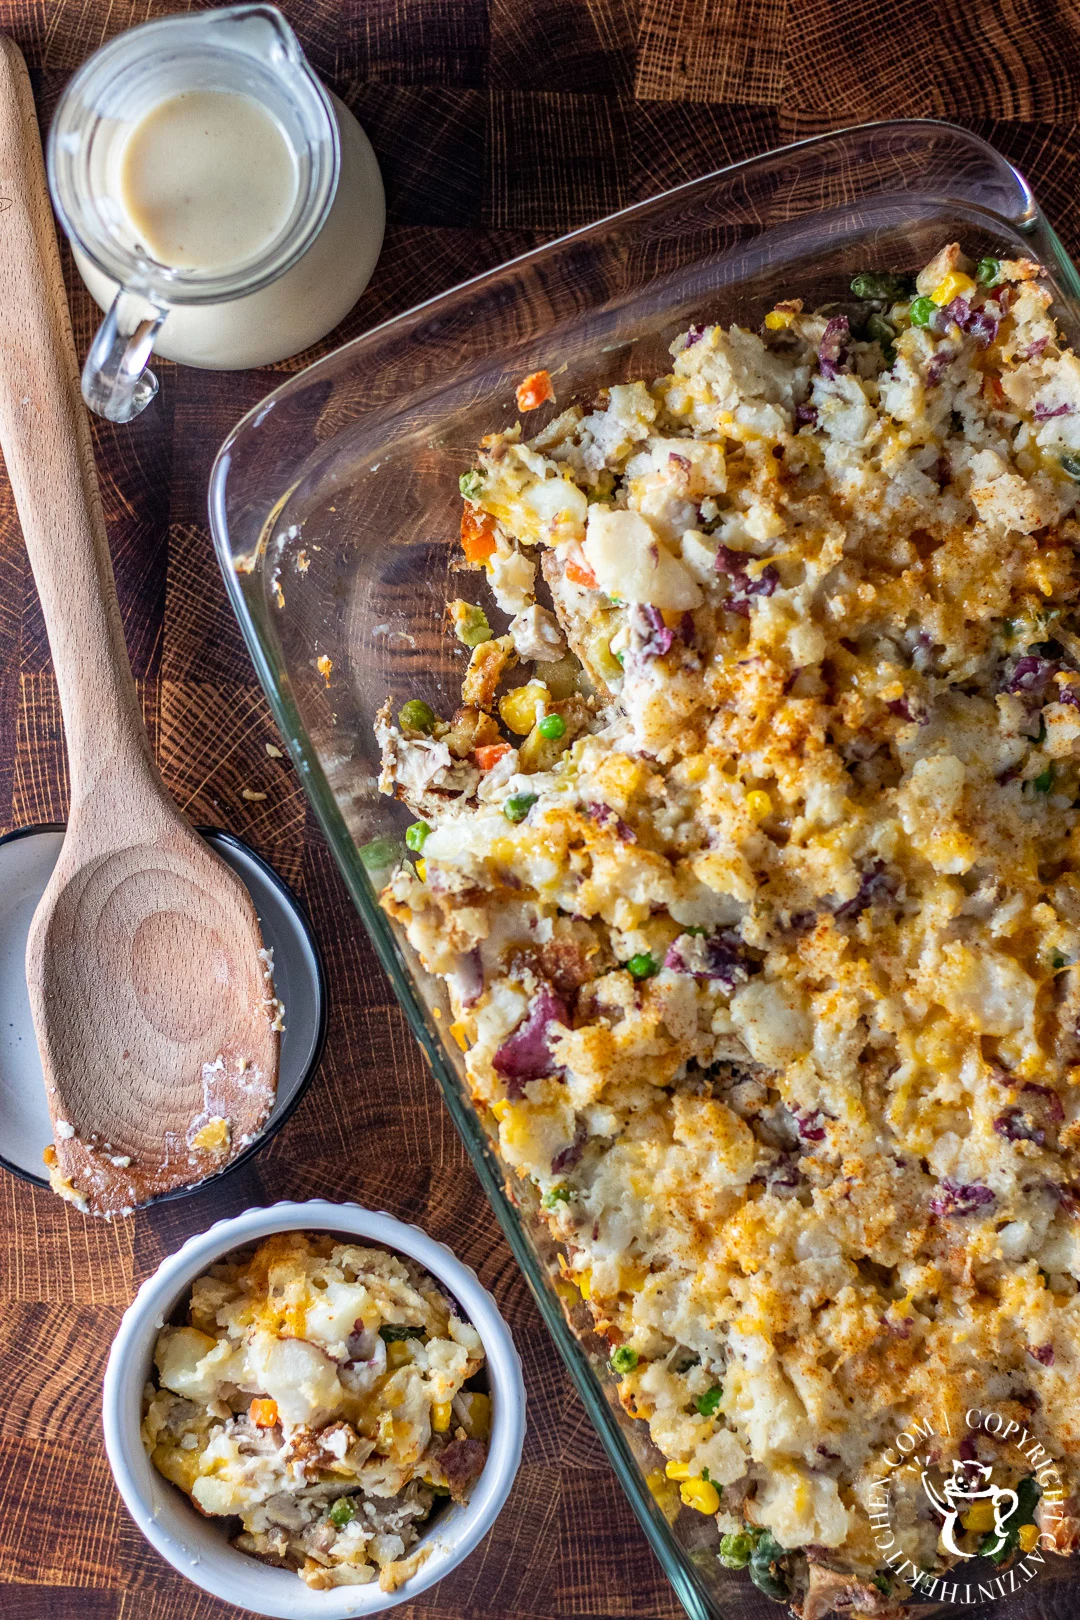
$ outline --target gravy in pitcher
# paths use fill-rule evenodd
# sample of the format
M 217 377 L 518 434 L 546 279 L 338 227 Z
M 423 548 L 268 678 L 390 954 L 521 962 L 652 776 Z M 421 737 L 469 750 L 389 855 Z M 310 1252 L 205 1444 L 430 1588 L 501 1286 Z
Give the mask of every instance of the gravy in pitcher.
M 226 273 L 274 243 L 293 211 L 299 182 L 295 157 L 273 117 L 255 100 L 241 93 L 194 90 L 163 98 L 132 125 L 111 168 L 108 188 L 111 200 L 151 259 L 176 269 Z M 254 292 L 218 302 L 174 303 L 153 344 L 156 354 L 193 366 L 219 370 L 269 365 L 308 348 L 344 318 L 367 284 L 381 244 L 384 214 L 383 192 L 377 163 L 368 139 L 347 106 L 330 96 L 340 138 L 340 170 L 336 194 L 324 224 L 303 256 L 275 280 Z M 73 242 L 75 264 L 101 308 L 108 309 L 118 288 Z
M 155 105 L 132 127 L 119 156 L 118 199 L 136 239 L 146 255 L 169 267 L 203 270 L 222 270 L 257 256 L 281 234 L 295 205 L 298 184 L 296 162 L 285 138 L 272 116 L 250 96 L 225 90 L 193 90 L 171 96 Z

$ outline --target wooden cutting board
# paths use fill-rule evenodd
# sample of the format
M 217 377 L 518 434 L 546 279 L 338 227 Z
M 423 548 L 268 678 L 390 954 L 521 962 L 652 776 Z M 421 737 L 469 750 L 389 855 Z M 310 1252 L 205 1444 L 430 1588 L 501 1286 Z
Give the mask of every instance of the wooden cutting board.
M 0 1170 L 0 1612 L 6 1620 L 226 1620 L 243 1612 L 201 1595 L 157 1559 L 128 1520 L 112 1487 L 99 1432 L 98 1391 L 110 1337 L 139 1282 L 190 1233 L 256 1202 L 315 1195 L 355 1199 L 419 1222 L 474 1265 L 509 1317 L 525 1361 L 531 1421 L 519 1483 L 491 1538 L 455 1576 L 397 1614 L 443 1620 L 609 1617 L 673 1620 L 682 1613 L 642 1539 L 550 1344 L 308 812 L 291 766 L 265 752 L 277 737 L 226 602 L 205 522 L 205 488 L 214 450 L 234 421 L 275 382 L 273 372 L 217 375 L 161 365 L 162 397 L 129 428 L 95 422 L 95 448 L 131 658 L 167 785 L 193 820 L 229 828 L 251 842 L 304 897 L 329 966 L 332 1028 L 321 1070 L 295 1117 L 260 1157 L 221 1187 L 111 1225 L 93 1223 Z M 1080 168 L 1080 12 L 1065 0 L 1021 0 L 1006 9 L 945 0 L 930 15 L 890 0 L 312 0 L 282 3 L 318 73 L 352 106 L 374 142 L 386 178 L 389 219 L 384 255 L 363 301 L 325 347 L 542 240 L 725 163 L 830 128 L 886 116 L 939 116 L 976 128 L 1025 171 L 1071 252 L 1080 250 L 1074 188 Z M 58 706 L 43 627 L 6 483 L 0 478 L 0 830 L 65 817 L 66 785 Z M 110 34 L 177 6 L 138 0 L 0 0 L 0 24 L 25 50 L 45 123 L 70 72 Z M 67 263 L 76 337 L 84 354 L 98 313 Z

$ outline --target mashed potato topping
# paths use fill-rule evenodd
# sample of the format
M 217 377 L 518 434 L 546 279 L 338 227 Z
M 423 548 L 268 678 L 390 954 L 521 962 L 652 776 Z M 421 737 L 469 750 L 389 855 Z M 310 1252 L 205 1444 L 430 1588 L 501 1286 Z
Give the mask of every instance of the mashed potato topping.
M 969 261 L 950 243 L 917 276 L 859 276 L 844 312 L 807 313 L 796 298 L 768 313 L 761 332 L 696 325 L 674 343 L 668 375 L 614 384 L 524 439 L 520 426 L 489 436 L 462 483 L 464 559 L 484 571 L 508 627 L 500 634 L 475 604 L 453 603 L 451 622 L 470 653 L 461 709 L 445 720 L 419 698 L 379 715 L 385 786 L 419 817 L 382 900 L 429 970 L 445 978 L 475 1100 L 494 1114 L 505 1160 L 535 1183 L 568 1269 L 611 1345 L 624 1406 L 647 1424 L 686 1507 L 716 1516 L 725 1561 L 746 1564 L 773 1597 L 806 1591 L 805 1616 L 828 1612 L 842 1570 L 845 1612 L 885 1614 L 901 1589 L 876 1548 L 865 1505 L 882 1451 L 913 1416 L 930 1416 L 947 1470 L 951 1446 L 991 1461 L 991 1438 L 966 1436 L 965 1411 L 992 1403 L 1023 1422 L 1068 1471 L 1080 1448 L 1080 967 L 1080 571 L 1080 362 L 1060 338 L 1039 267 L 1027 261 Z M 917 1481 L 897 1480 L 897 1534 L 919 1568 L 942 1568 L 936 1519 Z M 1054 1549 L 1073 1551 L 1074 1518 Z
M 314 1589 L 367 1583 L 377 1578 L 384 1589 L 394 1590 L 423 1561 L 425 1546 L 409 1555 L 438 1495 L 463 1500 L 484 1466 L 490 1415 L 488 1395 L 466 1387 L 484 1364 L 480 1338 L 426 1273 L 396 1254 L 291 1231 L 265 1240 L 253 1253 L 235 1255 L 195 1281 L 185 1324 L 162 1328 L 155 1351 L 157 1381 L 148 1386 L 142 1438 L 155 1466 L 207 1515 L 233 1517 L 242 1527 L 234 1545 L 271 1563 L 293 1568 Z

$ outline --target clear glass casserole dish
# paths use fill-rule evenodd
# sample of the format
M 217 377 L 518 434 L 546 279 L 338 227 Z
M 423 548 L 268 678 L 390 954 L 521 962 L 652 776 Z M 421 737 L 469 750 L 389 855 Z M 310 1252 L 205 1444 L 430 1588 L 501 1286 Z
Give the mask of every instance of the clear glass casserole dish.
M 1035 257 L 1048 269 L 1059 321 L 1074 346 L 1080 339 L 1080 279 L 1021 176 L 981 139 L 944 123 L 908 121 L 875 124 L 807 141 L 702 178 L 573 234 L 438 297 L 359 338 L 277 389 L 234 430 L 218 455 L 210 487 L 211 521 L 222 570 L 256 667 L 347 884 L 511 1244 L 645 1532 L 688 1613 L 696 1620 L 729 1620 L 778 1612 L 744 1577 L 719 1566 L 713 1523 L 687 1509 L 667 1518 L 646 1480 L 660 1459 L 643 1425 L 624 1414 L 582 1301 L 560 1278 L 558 1256 L 528 1186 L 505 1167 L 470 1097 L 440 988 L 422 969 L 377 904 L 378 889 L 401 854 L 408 811 L 376 790 L 380 765 L 372 721 L 383 701 L 421 695 L 444 714 L 456 706 L 462 671 L 460 649 L 445 629 L 445 604 L 462 589 L 454 568 L 460 513 L 458 481 L 482 435 L 513 422 L 515 384 L 541 366 L 556 374 L 560 408 L 613 382 L 654 376 L 668 368 L 668 343 L 691 322 L 734 321 L 754 327 L 778 299 L 799 295 L 810 307 L 845 293 L 853 273 L 867 268 L 918 268 L 946 241 L 959 239 L 970 256 Z M 1050 1611 L 1051 1593 L 1070 1601 L 1048 1574 L 1034 1587 L 992 1605 L 1007 1620 Z

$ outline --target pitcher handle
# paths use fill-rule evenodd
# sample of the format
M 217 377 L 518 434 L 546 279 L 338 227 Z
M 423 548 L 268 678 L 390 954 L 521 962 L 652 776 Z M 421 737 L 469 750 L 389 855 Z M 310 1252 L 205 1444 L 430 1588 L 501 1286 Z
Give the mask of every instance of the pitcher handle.
M 138 293 L 122 288 L 117 293 L 106 317 L 95 336 L 82 371 L 82 395 L 88 407 L 96 413 L 117 423 L 129 422 L 146 408 L 158 391 L 158 379 L 148 366 L 152 346 L 169 310 Z

